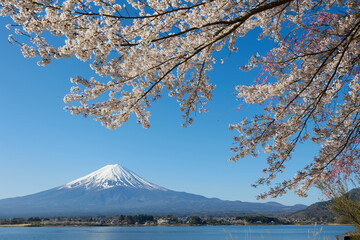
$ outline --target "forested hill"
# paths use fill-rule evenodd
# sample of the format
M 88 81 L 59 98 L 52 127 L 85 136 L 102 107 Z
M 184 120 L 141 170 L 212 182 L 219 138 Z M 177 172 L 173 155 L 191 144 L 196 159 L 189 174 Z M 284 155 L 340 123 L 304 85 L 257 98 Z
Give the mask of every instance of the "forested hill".
M 319 221 L 323 220 L 327 222 L 331 222 L 342 221 L 342 219 L 338 219 L 335 214 L 330 211 L 329 209 L 330 205 L 334 202 L 331 200 L 327 200 L 329 201 L 323 201 L 315 203 L 306 208 L 306 209 L 298 211 L 289 215 L 290 220 L 291 219 L 311 219 L 315 221 Z M 350 198 L 351 199 L 360 201 L 360 188 L 355 188 L 357 189 L 352 189 L 348 194 Z

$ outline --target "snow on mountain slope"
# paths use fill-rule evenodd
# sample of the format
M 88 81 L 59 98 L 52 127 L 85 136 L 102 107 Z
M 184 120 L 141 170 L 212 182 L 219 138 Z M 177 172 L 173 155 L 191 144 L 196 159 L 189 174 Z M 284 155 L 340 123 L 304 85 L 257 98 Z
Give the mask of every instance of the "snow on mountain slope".
M 305 205 L 286 206 L 276 203 L 256 203 L 236 201 L 225 201 L 215 198 L 207 198 L 203 196 L 184 192 L 173 191 L 153 184 L 143 179 L 132 172 L 116 164 L 106 166 L 86 176 L 73 181 L 67 184 L 41 192 L 21 197 L 9 198 L 0 200 L 0 218 L 26 217 L 37 216 L 58 216 L 99 215 L 130 214 L 184 215 L 195 214 L 224 214 L 229 213 L 233 214 L 254 213 L 258 214 L 295 212 L 306 208 Z
M 58 189 L 64 189 L 81 188 L 97 190 L 107 189 L 115 187 L 123 187 L 141 189 L 156 190 L 160 190 L 164 191 L 168 190 L 164 188 L 151 183 L 138 176 L 131 171 L 117 164 L 112 165 L 108 165 L 94 172 L 59 187 Z

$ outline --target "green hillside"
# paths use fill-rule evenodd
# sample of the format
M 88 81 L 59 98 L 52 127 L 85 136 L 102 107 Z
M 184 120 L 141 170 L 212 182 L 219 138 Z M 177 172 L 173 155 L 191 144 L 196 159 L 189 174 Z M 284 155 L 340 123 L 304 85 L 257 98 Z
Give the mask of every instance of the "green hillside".
M 306 221 L 310 220 L 318 222 L 339 223 L 347 223 L 348 221 L 347 219 L 340 217 L 338 217 L 333 213 L 329 210 L 330 207 L 333 202 L 332 200 L 328 200 L 330 201 L 318 202 L 313 204 L 306 208 L 306 209 L 298 211 L 289 215 L 288 217 L 292 220 L 299 222 Z M 348 194 L 350 199 L 359 201 L 360 199 L 360 188 L 355 188 L 357 189 L 352 189 Z

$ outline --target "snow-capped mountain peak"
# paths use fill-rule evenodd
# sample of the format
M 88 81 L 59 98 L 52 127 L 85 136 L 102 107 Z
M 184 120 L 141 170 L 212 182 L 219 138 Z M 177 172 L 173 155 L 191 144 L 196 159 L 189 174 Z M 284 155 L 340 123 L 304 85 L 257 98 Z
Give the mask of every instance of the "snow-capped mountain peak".
M 137 175 L 131 171 L 117 164 L 112 165 L 108 165 L 96 171 L 85 176 L 68 183 L 58 188 L 60 189 L 69 188 L 67 189 L 76 188 L 81 188 L 98 190 L 107 189 L 115 187 L 122 187 L 142 189 L 155 190 L 166 190 L 166 189 L 151 183 L 145 180 Z

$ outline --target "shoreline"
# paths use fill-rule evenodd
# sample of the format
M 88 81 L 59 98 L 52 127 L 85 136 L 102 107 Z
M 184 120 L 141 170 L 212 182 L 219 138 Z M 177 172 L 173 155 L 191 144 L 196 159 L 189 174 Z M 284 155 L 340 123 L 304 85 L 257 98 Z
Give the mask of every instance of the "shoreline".
M 34 225 L 30 224 L 3 224 L 5 225 L 0 225 L 0 227 L 31 227 Z
M 184 224 L 162 225 L 60 225 L 62 224 L 56 225 L 44 225 L 22 224 L 8 224 L 0 225 L 0 228 L 5 227 L 11 228 L 22 227 L 204 227 L 225 226 L 314 226 L 318 225 L 323 226 L 354 226 L 351 224 L 338 224 L 334 223 L 322 224 L 318 224 L 314 223 L 316 224 L 250 224 L 242 225 L 244 224 L 220 225 L 188 225 Z

